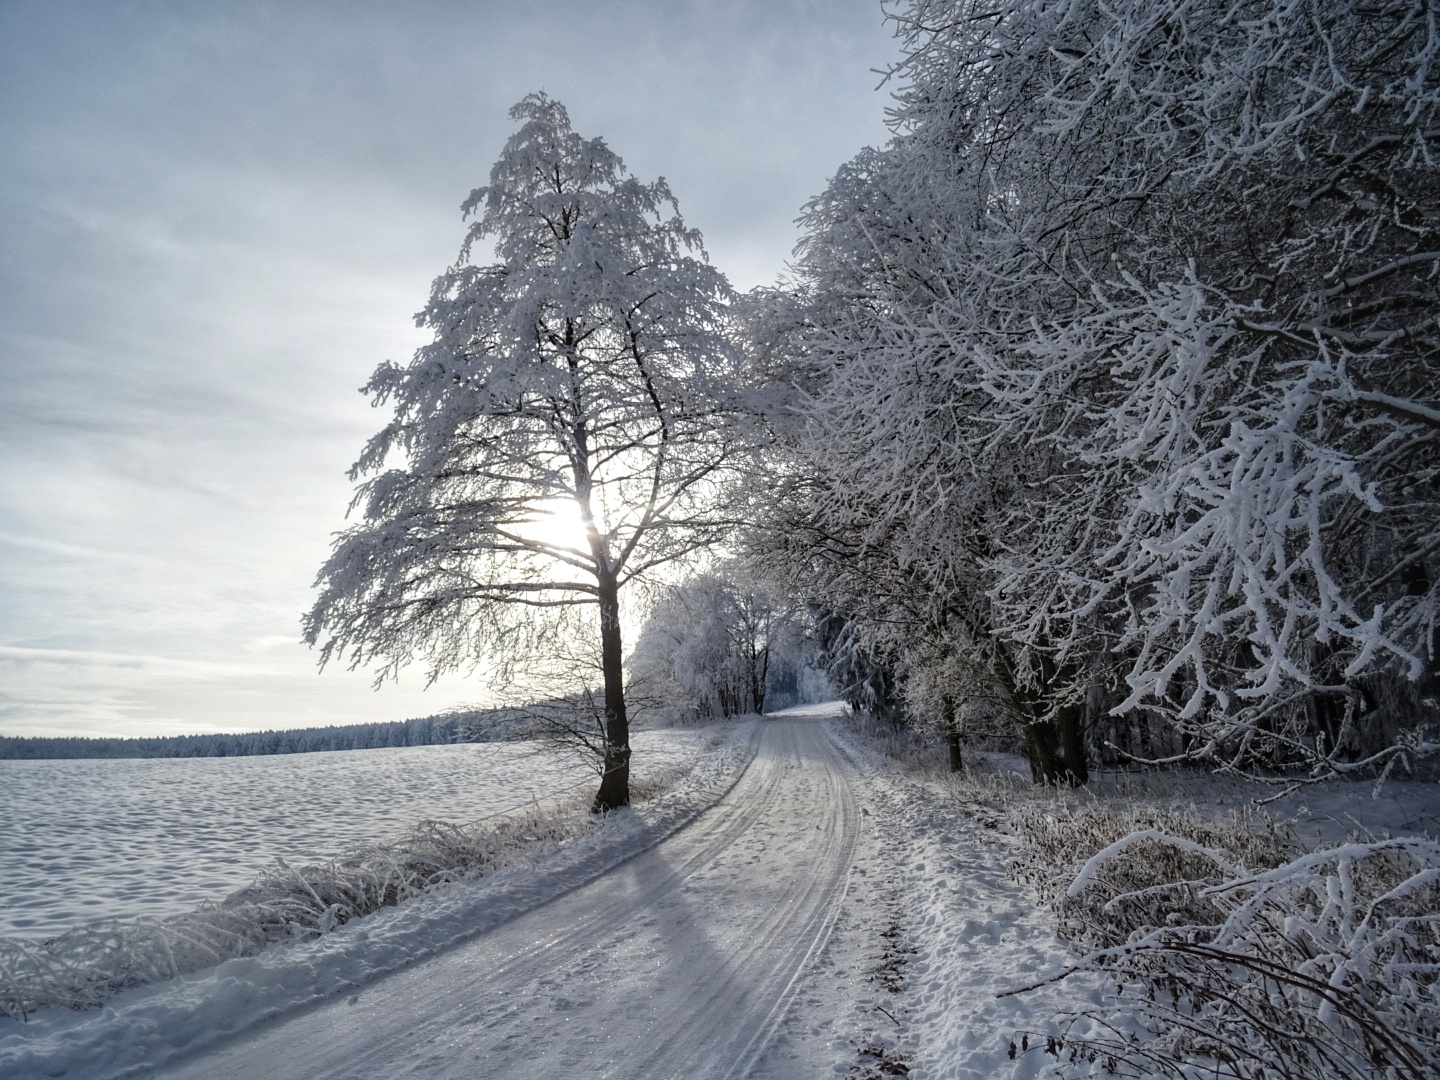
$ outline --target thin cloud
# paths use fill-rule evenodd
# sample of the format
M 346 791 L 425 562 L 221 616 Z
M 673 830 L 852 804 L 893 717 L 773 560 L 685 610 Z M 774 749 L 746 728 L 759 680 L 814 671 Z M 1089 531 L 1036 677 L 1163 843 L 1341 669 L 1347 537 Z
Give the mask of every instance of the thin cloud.
M 179 659 L 168 656 L 120 653 L 108 651 L 0 645 L 0 662 L 33 665 L 54 665 L 69 668 L 113 668 L 166 676 L 209 679 L 219 677 L 244 677 L 265 674 L 265 669 L 255 665 L 199 660 Z
M 0 531 L 0 544 L 40 552 L 44 554 L 86 561 L 102 560 L 106 561 L 132 563 L 145 561 L 133 553 L 102 549 L 78 544 L 39 537 L 21 535 Z

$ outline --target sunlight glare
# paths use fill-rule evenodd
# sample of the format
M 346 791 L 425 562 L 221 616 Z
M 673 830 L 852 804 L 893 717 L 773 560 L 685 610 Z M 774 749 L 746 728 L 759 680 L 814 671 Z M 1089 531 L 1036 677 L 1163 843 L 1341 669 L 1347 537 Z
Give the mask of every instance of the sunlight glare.
M 570 499 L 556 499 L 547 502 L 545 512 L 523 529 L 524 534 L 532 539 L 553 547 L 587 551 L 588 547 L 585 530 L 578 506 Z

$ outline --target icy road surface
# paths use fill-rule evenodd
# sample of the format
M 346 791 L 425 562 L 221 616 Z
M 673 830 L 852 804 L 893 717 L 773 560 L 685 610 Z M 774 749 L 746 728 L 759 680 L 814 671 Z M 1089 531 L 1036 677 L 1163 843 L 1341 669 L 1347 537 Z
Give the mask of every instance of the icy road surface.
M 367 985 L 357 994 L 277 1019 L 159 1074 L 167 1078 L 375 1078 L 576 1077 L 745 1077 L 765 1074 L 756 1067 L 811 962 L 823 947 L 842 903 L 859 832 L 860 814 L 850 780 L 854 773 L 819 717 L 799 716 L 765 722 L 755 760 L 729 795 L 685 829 L 590 883 L 439 956 Z

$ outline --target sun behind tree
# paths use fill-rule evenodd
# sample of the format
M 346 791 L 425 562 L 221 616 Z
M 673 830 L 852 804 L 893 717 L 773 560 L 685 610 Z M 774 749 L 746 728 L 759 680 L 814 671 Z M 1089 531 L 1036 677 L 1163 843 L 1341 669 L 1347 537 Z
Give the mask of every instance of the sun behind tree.
M 626 584 L 662 565 L 693 557 L 720 538 L 716 495 L 740 448 L 732 401 L 739 364 L 725 327 L 730 285 L 706 260 L 698 231 L 686 228 L 664 179 L 642 185 L 600 138 L 585 140 L 573 131 L 562 104 L 534 93 L 510 110 L 522 126 L 507 142 L 486 186 L 473 191 L 462 207 L 471 224 L 456 264 L 437 278 L 418 323 L 436 334 L 407 367 L 383 363 L 363 389 L 395 412 L 351 470 L 364 520 L 342 533 L 316 581 L 322 593 L 305 620 L 305 640 L 321 646 L 321 664 L 344 657 L 351 667 L 378 664 L 377 684 L 417 657 L 427 661 L 430 677 L 487 663 L 502 676 L 520 655 L 552 644 L 565 617 L 583 613 L 603 674 L 603 770 L 594 808 L 602 811 L 627 804 L 630 751 L 622 665 L 620 598 Z M 552 520 L 560 500 L 573 504 L 585 531 L 579 548 L 535 523 Z M 499 262 L 478 267 L 470 261 L 477 244 L 490 240 Z M 392 451 L 404 455 L 404 468 L 383 469 Z

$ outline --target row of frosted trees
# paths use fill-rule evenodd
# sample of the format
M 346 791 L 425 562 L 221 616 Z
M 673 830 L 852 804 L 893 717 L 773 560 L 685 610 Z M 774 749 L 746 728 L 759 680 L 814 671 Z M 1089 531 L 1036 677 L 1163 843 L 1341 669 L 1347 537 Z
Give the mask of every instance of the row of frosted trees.
M 849 624 L 843 635 L 856 671 L 889 671 L 909 717 L 953 736 L 966 725 L 1001 723 L 1025 734 L 1037 777 L 1082 781 L 1094 751 L 1259 766 L 1306 764 L 1323 774 L 1424 745 L 1423 723 L 1436 715 L 1440 532 L 1440 189 L 1436 11 L 1420 0 L 1071 0 L 983 3 L 913 0 L 895 14 L 903 43 L 891 141 L 848 162 L 807 209 L 792 283 L 747 300 L 750 342 L 769 381 L 789 394 L 771 413 L 777 443 L 756 545 L 770 566 Z
M 485 669 L 508 696 L 588 702 L 586 745 L 598 750 L 601 811 L 628 802 L 625 617 L 661 597 L 635 663 L 708 711 L 762 706 L 770 629 L 754 624 L 760 595 L 786 626 L 809 617 L 832 673 L 852 700 L 943 736 L 958 767 L 962 740 L 982 729 L 1025 740 L 1038 779 L 1081 782 L 1095 754 L 1343 772 L 1429 749 L 1424 723 L 1436 714 L 1440 554 L 1440 195 L 1436 12 L 1422 0 L 909 0 L 889 9 L 900 39 L 891 140 L 848 161 L 803 212 L 804 238 L 788 281 L 738 298 L 712 266 L 664 182 L 639 183 L 601 139 L 582 139 L 557 101 L 533 94 L 511 111 L 520 126 L 464 209 L 472 221 L 457 263 L 438 278 L 419 322 L 436 335 L 408 366 L 382 364 L 366 390 L 395 414 L 356 463 L 358 521 L 336 543 L 305 631 L 325 659 L 377 667 L 382 678 L 420 658 L 431 672 Z M 722 589 L 673 582 L 739 556 L 740 575 Z M 568 503 L 582 524 L 572 537 L 546 525 Z

